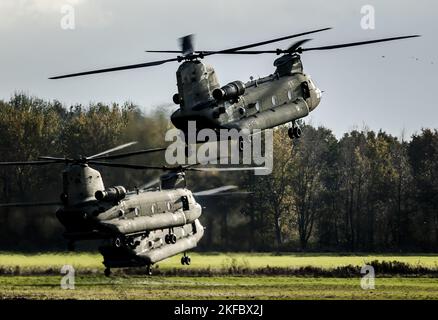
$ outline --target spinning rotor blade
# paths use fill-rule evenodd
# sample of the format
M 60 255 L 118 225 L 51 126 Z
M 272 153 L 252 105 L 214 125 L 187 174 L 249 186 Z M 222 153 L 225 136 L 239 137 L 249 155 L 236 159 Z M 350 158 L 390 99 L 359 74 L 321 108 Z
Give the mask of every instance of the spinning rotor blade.
M 58 202 L 33 202 L 35 203 L 30 202 L 28 203 L 10 203 L 0 204 L 0 208 L 3 207 L 27 207 L 46 206 L 58 206 L 63 205 L 62 203 Z
M 130 146 L 139 143 L 136 141 L 132 141 L 134 142 L 131 142 L 121 145 L 118 146 L 91 156 L 87 157 L 87 159 L 93 159 L 98 158 L 102 156 L 108 155 L 108 154 L 113 152 L 116 151 L 126 148 Z
M 132 69 L 147 67 L 155 66 L 163 64 L 169 62 L 177 61 L 180 59 L 176 58 L 162 60 L 150 62 L 131 65 L 102 69 L 95 70 L 83 72 L 64 75 L 52 77 L 48 78 L 52 80 L 56 79 L 60 79 L 81 76 L 95 74 L 117 71 Z
M 421 37 L 420 35 L 411 35 L 409 36 L 405 36 L 389 38 L 378 39 L 367 41 L 349 43 L 334 45 L 318 47 L 308 48 L 301 48 L 298 42 L 288 49 L 284 50 L 280 49 L 274 50 L 266 50 L 248 51 L 228 52 L 226 53 L 233 54 L 256 54 L 271 53 L 275 54 L 288 53 L 293 53 L 295 52 L 300 53 L 308 51 L 327 50 L 343 48 L 358 46 L 371 44 L 385 42 L 393 41 L 412 38 Z
M 224 186 L 212 189 L 200 191 L 193 193 L 194 196 L 207 196 L 230 190 L 236 189 L 239 187 L 232 185 L 228 186 Z
M 12 166 L 17 165 L 15 166 L 30 165 L 44 165 L 60 163 L 61 162 L 52 160 L 50 161 L 25 161 L 7 162 L 0 162 L 0 166 Z
M 109 167 L 114 167 L 130 169 L 145 170 L 149 169 L 152 170 L 160 170 L 165 171 L 177 169 L 175 168 L 163 166 L 158 166 L 140 165 L 121 163 L 112 163 L 92 160 L 87 163 L 91 164 Z
M 307 48 L 300 49 L 301 52 L 307 51 L 322 50 L 327 50 L 343 48 L 349 47 L 358 46 L 376 43 L 392 41 L 406 39 L 411 38 L 422 37 L 419 35 L 411 35 L 409 36 L 405 36 L 389 38 L 379 39 L 367 41 L 358 42 L 341 44 L 337 45 L 325 46 L 321 47 Z
M 160 179 L 159 177 L 139 187 L 138 189 L 142 190 L 147 189 L 155 185 L 160 183 Z
M 192 34 L 190 34 L 179 39 L 181 49 L 181 53 L 185 56 L 192 54 L 193 54 L 194 50 L 193 41 L 194 35 Z
M 250 44 L 242 46 L 235 47 L 217 51 L 194 51 L 194 53 L 200 53 L 206 56 L 216 54 L 225 54 L 247 49 L 268 44 L 285 40 L 306 35 L 324 31 L 332 29 L 333 28 L 324 28 L 322 29 L 314 30 L 307 32 L 286 36 L 265 41 Z M 181 51 L 167 50 L 148 50 L 147 52 L 170 53 L 182 53 Z
M 112 155 L 106 156 L 104 156 L 94 157 L 90 159 L 101 160 L 107 160 L 118 159 L 132 156 L 144 154 L 152 153 L 166 150 L 168 148 L 164 147 L 162 148 L 157 148 L 140 150 L 126 153 Z
M 230 168 L 224 167 L 220 168 L 188 168 L 184 170 L 190 171 L 194 171 L 211 172 L 219 172 L 223 171 L 224 172 L 229 171 L 227 172 L 238 171 L 251 171 L 262 170 L 266 170 L 269 168 L 265 167 L 232 167 Z
M 75 161 L 73 159 L 57 157 L 45 156 L 39 156 L 38 159 L 47 160 L 52 160 L 57 163 L 64 162 L 71 162 Z
M 182 38 L 181 43 L 182 50 L 178 51 L 147 51 L 150 52 L 166 52 L 183 54 L 185 56 L 189 56 L 195 53 L 201 54 L 204 56 L 215 54 L 227 53 L 246 49 L 254 47 L 268 44 L 301 36 L 309 34 L 324 31 L 332 28 L 325 28 L 302 33 L 301 33 L 283 37 L 261 42 L 251 44 L 227 49 L 218 51 L 202 52 L 204 51 L 194 51 L 192 42 L 193 36 L 187 36 Z M 124 66 L 101 69 L 63 75 L 51 77 L 48 79 L 60 79 L 80 76 L 103 73 L 125 70 L 155 66 L 170 62 L 181 61 L 181 56 L 176 58 L 168 59 L 149 62 Z

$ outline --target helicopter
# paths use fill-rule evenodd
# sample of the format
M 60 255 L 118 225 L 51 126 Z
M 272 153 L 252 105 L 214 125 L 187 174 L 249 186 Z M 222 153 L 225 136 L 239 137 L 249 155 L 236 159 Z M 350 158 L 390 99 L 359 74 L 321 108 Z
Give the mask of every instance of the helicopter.
M 329 30 L 333 28 L 324 28 L 222 50 L 211 51 L 199 50 L 194 50 L 193 34 L 180 38 L 180 50 L 150 50 L 146 52 L 178 54 L 175 58 L 76 73 L 52 77 L 48 79 L 59 79 L 162 65 L 171 62 L 177 62 L 182 63 L 177 70 L 176 75 L 178 92 L 173 95 L 173 102 L 180 106 L 171 116 L 171 120 L 175 127 L 183 132 L 187 138 L 188 124 L 191 120 L 196 122 L 196 130 L 200 130 L 205 128 L 214 129 L 220 140 L 219 129 L 226 129 L 246 130 L 250 132 L 274 128 L 280 125 L 291 123 L 288 134 L 291 139 L 298 138 L 303 134 L 297 120 L 305 117 L 317 108 L 321 101 L 322 93 L 310 76 L 304 72 L 301 56 L 305 52 L 337 49 L 419 37 L 421 35 L 411 35 L 316 47 L 302 48 L 310 39 L 303 39 L 296 42 L 284 49 L 249 51 L 247 49 Z M 218 54 L 232 54 L 247 55 L 270 54 L 282 55 L 274 61 L 275 71 L 270 75 L 244 83 L 238 80 L 221 87 L 214 68 L 202 62 L 204 58 Z M 186 146 L 190 143 L 186 140 Z
M 75 242 L 85 240 L 103 240 L 99 250 L 104 259 L 105 275 L 110 276 L 112 268 L 145 267 L 148 275 L 152 274 L 152 265 L 166 258 L 182 253 L 181 264 L 188 265 L 192 262 L 186 252 L 196 247 L 204 233 L 204 228 L 199 220 L 202 213 L 202 208 L 195 198 L 222 195 L 248 194 L 244 192 L 230 192 L 238 186 L 225 186 L 193 193 L 186 185 L 185 171 L 227 171 L 232 168 L 196 167 L 211 161 L 206 159 L 200 163 L 171 167 L 109 162 L 113 160 L 125 158 L 137 155 L 163 151 L 166 148 L 155 148 L 115 154 L 109 153 L 131 146 L 133 142 L 88 157 L 70 158 L 63 158 L 44 156 L 35 161 L 0 162 L 0 166 L 40 166 L 64 164 L 65 168 L 62 173 L 63 185 L 60 201 L 0 204 L 0 207 L 17 207 L 58 206 L 56 216 L 65 229 L 63 236 L 68 240 L 68 249 L 73 251 Z M 140 170 L 158 170 L 166 172 L 158 179 L 129 191 L 123 186 L 105 187 L 101 174 L 89 165 Z M 257 170 L 257 168 L 249 168 L 243 167 L 238 170 Z M 158 182 L 159 186 L 154 187 Z

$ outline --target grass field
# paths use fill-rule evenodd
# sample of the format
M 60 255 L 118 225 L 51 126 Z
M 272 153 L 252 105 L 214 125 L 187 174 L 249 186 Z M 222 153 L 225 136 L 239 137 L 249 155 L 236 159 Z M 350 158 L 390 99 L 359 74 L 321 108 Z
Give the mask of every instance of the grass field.
M 397 261 L 406 263 L 413 266 L 421 266 L 433 268 L 438 268 L 438 255 L 347 255 L 325 254 L 298 254 L 294 253 L 278 255 L 257 253 L 190 253 L 192 262 L 190 266 L 181 266 L 180 261 L 180 256 L 175 256 L 158 263 L 159 268 L 163 270 L 169 269 L 206 268 L 216 269 L 219 268 L 226 268 L 232 266 L 238 266 L 250 268 L 259 268 L 268 266 L 273 267 L 299 267 L 312 266 L 322 268 L 331 268 L 348 265 L 361 266 L 368 262 L 375 260 L 384 261 Z M 102 256 L 97 253 L 56 253 L 33 254 L 0 253 L 0 267 L 14 267 L 19 266 L 21 270 L 26 270 L 50 268 L 59 269 L 64 265 L 68 264 L 73 265 L 77 269 L 103 269 L 102 260 Z
M 0 269 L 18 269 L 26 275 L 0 275 L 0 299 L 17 298 L 40 299 L 438 299 L 438 278 L 429 276 L 425 277 L 413 276 L 405 277 L 395 276 L 389 277 L 376 275 L 375 290 L 363 290 L 360 286 L 360 275 L 348 277 L 264 276 L 231 275 L 217 276 L 153 276 L 116 274 L 109 278 L 103 276 L 102 258 L 99 254 L 83 253 L 23 255 L 22 254 L 0 253 Z M 287 268 L 312 267 L 328 269 L 349 265 L 360 266 L 367 262 L 375 260 L 403 262 L 413 267 L 420 266 L 436 270 L 438 263 L 438 255 L 349 255 L 313 254 L 287 254 L 281 255 L 228 253 L 214 254 L 191 254 L 193 263 L 189 266 L 181 266 L 178 256 L 159 263 L 159 270 L 170 270 L 214 268 L 218 269 L 239 266 L 250 269 L 269 267 Z M 59 271 L 64 264 L 70 264 L 76 269 L 75 290 L 64 290 L 59 286 L 62 276 Z M 51 270 L 46 274 L 32 275 L 34 270 L 38 271 Z
M 60 276 L 1 276 L 0 281 L 0 299 L 11 298 L 44 299 L 192 299 L 200 300 L 205 299 L 438 299 L 438 278 L 376 278 L 375 290 L 361 290 L 359 278 L 322 278 L 288 277 L 283 276 L 275 277 L 158 277 L 135 276 L 107 278 L 103 276 L 76 276 L 75 290 L 63 290 L 60 286 Z

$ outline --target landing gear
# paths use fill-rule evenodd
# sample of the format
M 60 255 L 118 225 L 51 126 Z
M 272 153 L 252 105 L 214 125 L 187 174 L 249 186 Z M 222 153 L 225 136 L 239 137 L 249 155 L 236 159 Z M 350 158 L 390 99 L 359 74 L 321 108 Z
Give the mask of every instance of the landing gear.
M 74 251 L 75 249 L 75 245 L 74 241 L 69 241 L 67 245 L 68 252 L 69 251 Z
M 109 267 L 107 267 L 106 269 L 105 267 L 104 274 L 107 278 L 108 277 L 111 275 L 111 271 Z
M 288 134 L 291 140 L 292 139 L 297 139 L 301 137 L 302 133 L 302 131 L 300 127 L 294 122 L 292 122 L 292 127 L 288 129 Z
M 189 265 L 191 264 L 191 260 L 190 256 L 189 256 L 184 253 L 184 254 L 181 258 L 181 264 L 184 265 Z
M 165 236 L 165 240 L 166 244 L 175 244 L 177 240 L 177 238 L 175 234 L 174 234 L 172 230 L 170 230 L 168 235 L 167 233 Z
M 116 237 L 115 239 L 114 237 L 113 244 L 116 248 L 121 248 L 123 246 L 124 242 L 124 240 L 120 237 Z
M 150 264 L 149 263 L 146 267 L 146 274 L 150 276 L 152 275 L 152 268 Z

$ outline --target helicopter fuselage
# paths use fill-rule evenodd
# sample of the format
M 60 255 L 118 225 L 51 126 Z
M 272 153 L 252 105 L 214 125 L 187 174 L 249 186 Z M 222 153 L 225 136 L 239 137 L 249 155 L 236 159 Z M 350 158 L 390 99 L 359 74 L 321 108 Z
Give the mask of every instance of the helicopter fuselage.
M 181 106 L 171 116 L 172 124 L 186 133 L 188 121 L 196 121 L 197 129 L 209 128 L 214 129 L 246 129 L 252 132 L 255 128 L 262 130 L 275 127 L 305 117 L 319 105 L 321 98 L 321 92 L 316 86 L 309 75 L 304 74 L 301 61 L 298 56 L 291 56 L 278 66 L 274 74 L 256 80 L 252 80 L 244 84 L 239 81 L 232 82 L 225 87 L 220 87 L 213 68 L 198 61 L 185 61 L 177 71 L 178 93 L 174 97 L 174 101 Z M 231 89 L 231 93 L 228 97 L 225 93 Z
M 202 213 L 202 209 L 189 189 L 181 188 L 150 190 L 137 190 L 129 193 L 121 186 L 113 187 L 103 190 L 97 190 L 104 186 L 99 172 L 85 165 L 71 165 L 64 171 L 64 179 L 74 181 L 76 187 L 63 182 L 68 189 L 64 190 L 65 206 L 59 209 L 56 214 L 58 218 L 66 229 L 64 235 L 68 240 L 73 241 L 96 239 L 104 239 L 103 244 L 99 249 L 104 257 L 104 263 L 106 267 L 125 267 L 149 265 L 176 254 L 187 251 L 195 247 L 204 234 L 204 228 L 198 220 Z M 74 203 L 69 203 L 69 198 L 75 199 Z M 79 202 L 79 194 L 85 201 Z

